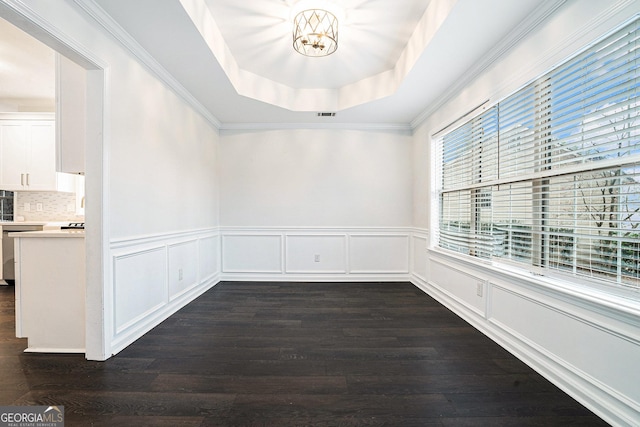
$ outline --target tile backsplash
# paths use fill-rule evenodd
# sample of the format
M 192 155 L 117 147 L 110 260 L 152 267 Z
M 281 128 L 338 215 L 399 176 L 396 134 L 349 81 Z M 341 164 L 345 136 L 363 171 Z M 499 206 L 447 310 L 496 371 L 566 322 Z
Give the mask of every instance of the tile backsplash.
M 76 193 L 54 192 L 15 192 L 15 205 L 13 206 L 14 220 L 19 217 L 23 217 L 25 221 L 83 221 L 85 216 L 76 214 Z

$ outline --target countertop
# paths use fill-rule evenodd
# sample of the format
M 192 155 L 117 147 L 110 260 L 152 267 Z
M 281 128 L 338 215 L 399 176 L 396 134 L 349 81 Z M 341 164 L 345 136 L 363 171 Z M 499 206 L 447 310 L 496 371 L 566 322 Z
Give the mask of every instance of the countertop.
M 23 225 L 46 225 L 52 223 L 52 221 L 0 221 L 0 226 L 10 225 L 14 225 L 18 226 Z M 68 223 L 69 221 L 65 222 Z
M 22 232 L 8 233 L 9 237 L 18 238 L 84 238 L 85 234 L 84 229 L 66 229 L 62 230 L 59 229 L 55 230 L 50 230 L 36 231 Z

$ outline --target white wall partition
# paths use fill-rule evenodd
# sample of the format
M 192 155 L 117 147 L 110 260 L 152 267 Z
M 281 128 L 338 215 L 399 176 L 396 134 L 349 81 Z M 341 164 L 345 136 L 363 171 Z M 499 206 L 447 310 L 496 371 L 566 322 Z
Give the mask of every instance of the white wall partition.
M 214 281 L 202 282 L 200 275 L 194 285 L 191 263 L 184 261 L 185 254 L 194 254 L 193 246 L 163 240 L 168 235 L 188 234 L 193 230 L 210 230 L 218 227 L 217 122 L 163 70 L 123 31 L 108 25 L 110 19 L 92 7 L 93 2 L 76 1 L 57 1 L 55 7 L 40 1 L 0 2 L 0 15 L 9 20 L 91 71 L 88 75 L 89 112 L 86 179 L 87 185 L 87 358 L 106 359 L 151 327 Z M 177 262 L 184 266 L 182 283 L 167 271 Z M 150 236 L 151 246 L 138 240 L 138 236 Z M 196 258 L 218 257 L 217 253 Z M 210 242 L 202 246 L 218 247 Z M 210 278 L 213 266 L 207 266 Z

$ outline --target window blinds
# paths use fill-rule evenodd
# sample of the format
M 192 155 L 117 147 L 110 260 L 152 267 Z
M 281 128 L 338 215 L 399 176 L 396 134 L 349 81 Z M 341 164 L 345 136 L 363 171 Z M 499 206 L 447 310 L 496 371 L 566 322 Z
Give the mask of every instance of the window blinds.
M 604 282 L 640 289 L 640 69 L 640 20 L 636 19 L 618 31 L 606 37 L 481 114 L 441 137 L 439 143 L 441 173 L 438 242 L 440 247 L 476 257 L 515 262 L 537 272 L 556 271 L 577 277 L 586 276 Z

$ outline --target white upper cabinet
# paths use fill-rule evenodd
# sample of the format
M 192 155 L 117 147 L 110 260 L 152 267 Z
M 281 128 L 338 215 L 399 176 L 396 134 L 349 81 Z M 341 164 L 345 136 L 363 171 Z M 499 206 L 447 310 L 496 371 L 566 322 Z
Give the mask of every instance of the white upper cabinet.
M 28 128 L 18 121 L 0 120 L 0 183 L 2 183 L 2 188 L 6 190 L 22 189 L 25 183 L 25 175 L 27 167 L 27 161 L 26 148 L 29 142 L 27 133 Z
M 38 114 L 31 117 L 27 115 L 13 119 L 0 118 L 0 188 L 13 191 L 57 191 L 57 179 L 55 167 L 55 123 L 52 117 L 48 119 L 41 119 L 42 114 Z
M 62 55 L 56 53 L 56 122 L 57 126 L 56 141 L 56 168 L 59 172 L 74 173 L 72 174 L 84 173 L 86 125 L 86 70 Z
M 39 122 L 31 125 L 31 144 L 28 150 L 28 160 L 29 164 L 28 173 L 28 180 L 27 184 L 30 190 L 42 190 L 57 189 L 57 179 L 55 165 L 55 123 L 49 122 Z

